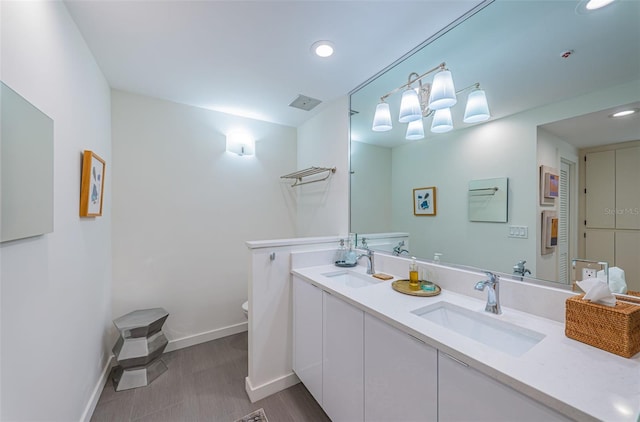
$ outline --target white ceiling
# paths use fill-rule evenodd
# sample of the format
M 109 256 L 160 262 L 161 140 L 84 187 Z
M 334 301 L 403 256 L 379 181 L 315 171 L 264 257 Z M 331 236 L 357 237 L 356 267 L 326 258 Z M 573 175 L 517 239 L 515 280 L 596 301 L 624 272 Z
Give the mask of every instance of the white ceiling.
M 640 80 L 640 1 L 617 1 L 600 10 L 589 13 L 581 12 L 578 7 L 583 3 L 577 0 L 549 1 L 517 1 L 497 0 L 393 69 L 364 87 L 352 96 L 351 107 L 359 112 L 351 121 L 352 139 L 383 146 L 392 147 L 410 142 L 405 139 L 406 126 L 397 122 L 396 116 L 399 109 L 400 92 L 387 100 L 392 111 L 394 129 L 388 132 L 371 132 L 371 122 L 380 96 L 405 83 L 410 72 L 422 73 L 444 60 L 451 70 L 457 90 L 478 81 L 486 91 L 492 118 L 497 119 L 527 110 L 555 103 L 602 89 Z M 547 130 L 555 131 L 580 148 L 610 142 L 618 142 L 640 138 L 640 113 L 625 119 L 609 119 L 610 110 L 551 126 Z M 452 108 L 454 128 L 464 128 L 462 117 L 467 93 L 458 95 L 458 104 Z M 430 119 L 424 120 L 426 138 L 441 136 L 429 132 Z M 568 132 L 582 122 L 588 124 L 574 135 Z M 564 60 L 560 54 L 568 49 L 574 53 Z
M 636 109 L 640 111 L 640 102 L 621 105 L 596 112 L 558 121 L 541 126 L 541 128 L 578 147 L 585 148 L 614 143 L 636 140 L 640 140 L 640 113 L 622 117 L 614 118 L 610 117 L 613 113 L 624 110 Z
M 344 95 L 441 29 L 479 4 L 480 0 L 366 1 L 312 1 L 300 0 L 278 1 L 166 1 L 66 0 L 66 5 L 109 83 L 113 88 L 177 102 L 296 127 L 321 110 L 329 102 Z M 323 59 L 313 56 L 310 49 L 313 42 L 324 39 L 332 41 L 337 49 L 333 57 Z M 299 93 L 322 100 L 323 104 L 308 112 L 287 106 Z

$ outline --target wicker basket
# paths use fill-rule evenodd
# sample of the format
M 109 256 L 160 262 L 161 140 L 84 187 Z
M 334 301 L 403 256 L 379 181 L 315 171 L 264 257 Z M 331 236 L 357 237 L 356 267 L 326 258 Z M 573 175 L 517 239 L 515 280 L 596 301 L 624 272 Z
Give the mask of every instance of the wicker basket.
M 606 306 L 582 300 L 583 294 L 566 299 L 566 318 L 565 333 L 568 337 L 618 355 L 629 358 L 640 352 L 640 305 L 617 302 L 615 307 Z M 628 292 L 627 294 L 640 297 L 640 292 Z

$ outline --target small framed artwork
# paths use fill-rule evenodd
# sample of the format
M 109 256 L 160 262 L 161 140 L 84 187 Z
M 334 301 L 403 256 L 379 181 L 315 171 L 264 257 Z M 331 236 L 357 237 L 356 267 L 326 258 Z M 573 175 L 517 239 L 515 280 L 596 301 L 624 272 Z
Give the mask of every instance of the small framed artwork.
M 106 167 L 105 161 L 91 151 L 85 150 L 83 154 L 81 180 L 80 217 L 93 217 L 102 215 L 103 196 L 104 182 L 104 178 Z
M 555 199 L 559 197 L 559 181 L 560 183 L 558 172 L 556 169 L 544 165 L 540 167 L 540 184 L 539 188 L 540 192 L 540 205 L 555 205 Z
M 544 194 L 545 198 L 550 198 L 554 199 L 558 197 L 559 191 L 559 177 L 557 174 L 549 173 L 545 173 L 544 188 Z
M 555 211 L 542 211 L 541 232 L 541 255 L 545 255 L 553 253 L 558 243 L 558 225 L 559 221 Z
M 558 218 L 554 217 L 548 217 L 546 225 L 547 232 L 546 241 L 546 247 L 551 248 L 557 246 L 558 242 Z
M 436 187 L 429 187 L 419 188 L 413 189 L 413 193 L 414 215 L 419 216 L 435 216 L 437 211 L 436 204 Z

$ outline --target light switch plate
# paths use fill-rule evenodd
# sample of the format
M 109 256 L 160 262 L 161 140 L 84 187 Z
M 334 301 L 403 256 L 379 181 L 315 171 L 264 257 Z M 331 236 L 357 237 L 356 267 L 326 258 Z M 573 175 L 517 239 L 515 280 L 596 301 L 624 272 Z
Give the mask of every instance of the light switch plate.
M 513 238 L 521 238 L 525 239 L 528 238 L 528 227 L 526 226 L 520 226 L 510 225 L 509 228 L 508 237 Z

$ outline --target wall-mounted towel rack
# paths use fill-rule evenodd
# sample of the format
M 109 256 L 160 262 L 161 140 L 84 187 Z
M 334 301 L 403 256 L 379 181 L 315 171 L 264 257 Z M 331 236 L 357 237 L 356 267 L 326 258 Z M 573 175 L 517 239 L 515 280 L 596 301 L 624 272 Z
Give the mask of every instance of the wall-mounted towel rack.
M 508 222 L 508 177 L 501 177 L 501 178 L 481 179 L 469 181 L 468 188 L 468 213 L 469 221 L 480 222 Z
M 282 179 L 293 179 L 297 180 L 291 185 L 293 187 L 302 185 L 321 181 L 326 180 L 336 171 L 336 167 L 331 168 L 321 167 L 311 167 L 301 170 L 285 175 L 281 176 Z M 325 173 L 327 173 L 325 177 L 315 179 L 302 182 L 303 178 L 314 175 Z
M 500 189 L 497 187 L 492 187 L 488 188 L 485 188 L 469 189 L 469 194 L 472 196 L 484 196 L 495 195 L 495 193 Z

